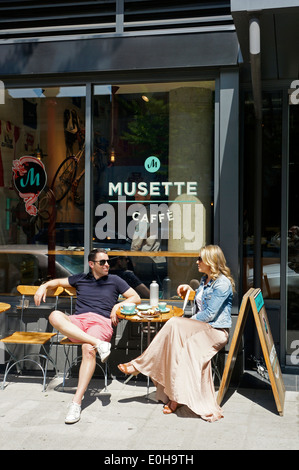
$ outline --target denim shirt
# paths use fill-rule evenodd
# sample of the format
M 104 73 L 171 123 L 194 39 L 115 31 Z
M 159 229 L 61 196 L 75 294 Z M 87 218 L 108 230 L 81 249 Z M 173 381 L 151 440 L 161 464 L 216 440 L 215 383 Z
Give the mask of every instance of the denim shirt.
M 231 313 L 233 293 L 231 283 L 225 275 L 221 274 L 216 280 L 211 280 L 205 285 L 206 276 L 203 276 L 199 287 L 196 291 L 194 302 L 194 307 L 192 319 L 194 319 L 209 323 L 213 328 L 230 328 L 232 324 L 231 317 Z M 198 312 L 198 307 L 196 301 L 196 296 L 203 285 L 202 302 L 202 310 Z

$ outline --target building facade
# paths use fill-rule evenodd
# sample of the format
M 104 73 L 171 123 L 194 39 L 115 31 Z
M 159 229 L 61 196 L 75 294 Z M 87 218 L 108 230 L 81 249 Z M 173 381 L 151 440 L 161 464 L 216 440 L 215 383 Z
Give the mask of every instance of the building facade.
M 298 123 L 298 64 L 295 47 L 298 34 L 295 26 L 299 11 L 294 2 L 213 2 L 169 2 L 113 0 L 105 1 L 29 2 L 2 2 L 0 25 L 0 119 L 1 123 L 0 194 L 1 239 L 0 244 L 0 295 L 14 303 L 17 284 L 38 284 L 48 278 L 65 276 L 88 269 L 87 256 L 92 247 L 107 247 L 111 258 L 122 261 L 147 287 L 154 278 L 160 284 L 160 296 L 176 300 L 176 285 L 198 279 L 196 261 L 201 245 L 215 243 L 222 247 L 237 284 L 233 313 L 236 318 L 243 294 L 251 287 L 261 287 L 266 304 L 281 364 L 285 370 L 296 371 L 299 362 L 297 238 L 297 168 L 296 143 Z M 258 352 L 253 327 L 246 335 L 245 358 Z

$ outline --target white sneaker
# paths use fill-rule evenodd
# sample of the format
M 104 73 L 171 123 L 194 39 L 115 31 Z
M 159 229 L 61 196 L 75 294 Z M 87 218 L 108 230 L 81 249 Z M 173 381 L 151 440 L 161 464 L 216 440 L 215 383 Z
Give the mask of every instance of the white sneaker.
M 102 363 L 105 363 L 107 360 L 110 354 L 111 350 L 111 344 L 108 342 L 104 341 L 100 341 L 96 348 L 98 352 Z
M 72 402 L 71 402 L 68 407 L 68 411 L 67 415 L 65 419 L 65 423 L 68 424 L 72 424 L 78 422 L 80 419 L 81 411 L 81 407 L 79 404 Z

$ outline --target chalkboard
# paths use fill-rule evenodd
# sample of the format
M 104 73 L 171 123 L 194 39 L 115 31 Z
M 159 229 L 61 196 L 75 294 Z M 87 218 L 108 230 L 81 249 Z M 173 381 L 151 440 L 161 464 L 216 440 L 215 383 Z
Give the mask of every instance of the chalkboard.
M 256 324 L 261 345 L 271 384 L 274 397 L 279 414 L 283 415 L 284 402 L 285 398 L 285 388 L 281 372 L 280 366 L 271 332 L 267 315 L 261 290 L 257 288 L 249 297 Z
M 283 413 L 285 396 L 285 388 L 278 359 L 268 319 L 261 290 L 259 289 L 250 289 L 243 297 L 237 322 L 231 344 L 220 386 L 217 398 L 218 404 L 221 404 L 228 387 L 235 361 L 238 352 L 248 313 L 251 307 L 258 333 L 261 346 L 268 372 L 269 378 L 278 412 L 282 417 Z

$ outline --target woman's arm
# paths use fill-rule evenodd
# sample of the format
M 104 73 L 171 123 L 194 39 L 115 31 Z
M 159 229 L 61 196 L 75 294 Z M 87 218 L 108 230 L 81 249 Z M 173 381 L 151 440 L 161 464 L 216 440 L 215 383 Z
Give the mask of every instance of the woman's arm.
M 196 319 L 205 322 L 211 322 L 216 318 L 223 306 L 227 300 L 232 294 L 232 290 L 231 285 L 227 283 L 223 283 L 219 284 L 215 283 L 215 286 L 211 295 L 210 299 L 205 301 L 207 304 L 204 309 L 191 317 L 192 319 Z

